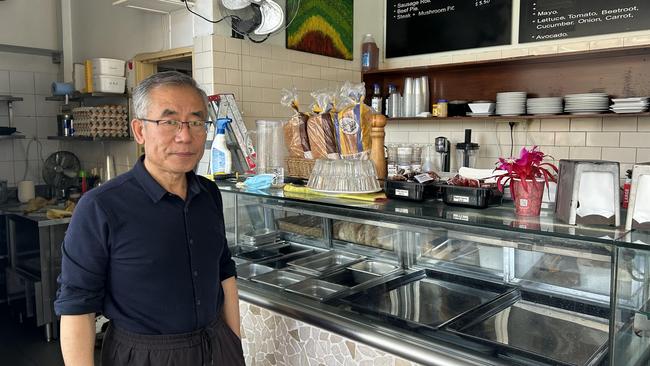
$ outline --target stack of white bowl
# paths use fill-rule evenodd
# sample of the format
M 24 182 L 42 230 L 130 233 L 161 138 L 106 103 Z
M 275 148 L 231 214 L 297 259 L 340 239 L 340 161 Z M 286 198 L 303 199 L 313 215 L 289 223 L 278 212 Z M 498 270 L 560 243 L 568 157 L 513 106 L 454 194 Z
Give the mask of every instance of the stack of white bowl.
M 543 115 L 554 114 L 558 114 L 563 112 L 563 97 L 546 97 L 542 98 L 527 98 L 527 114 L 538 114 Z
M 526 92 L 502 92 L 497 94 L 496 114 L 501 115 L 511 116 L 516 115 L 521 115 L 526 113 Z
M 622 98 L 612 99 L 613 104 L 611 105 L 610 110 L 616 113 L 640 113 L 646 111 L 648 107 L 648 97 L 632 97 L 630 98 Z
M 564 97 L 565 103 L 564 111 L 571 114 L 586 114 L 601 113 L 608 110 L 609 106 L 609 96 L 605 93 L 585 93 L 581 94 L 569 94 Z

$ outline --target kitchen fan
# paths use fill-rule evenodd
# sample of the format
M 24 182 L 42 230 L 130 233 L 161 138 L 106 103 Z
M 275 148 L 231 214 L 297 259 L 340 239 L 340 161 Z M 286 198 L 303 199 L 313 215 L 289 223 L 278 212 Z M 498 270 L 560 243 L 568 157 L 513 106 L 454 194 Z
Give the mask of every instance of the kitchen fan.
M 259 36 L 268 36 L 279 29 L 282 25 L 284 21 L 284 12 L 281 6 L 273 0 L 218 0 L 221 9 L 221 13 L 230 17 L 233 30 L 240 35 L 248 36 L 252 35 Z
M 221 19 L 214 21 L 207 18 L 191 10 L 186 2 L 186 7 L 188 11 L 211 23 L 218 23 L 227 19 L 229 20 L 234 33 L 248 37 L 251 41 L 259 43 L 265 41 L 271 35 L 283 26 L 285 13 L 282 7 L 275 0 L 216 0 L 222 17 Z M 263 37 L 257 39 L 252 37 Z
M 43 178 L 46 183 L 54 188 L 57 193 L 60 189 L 65 189 L 77 185 L 80 168 L 80 161 L 73 153 L 66 151 L 59 151 L 50 155 L 45 162 L 42 171 Z

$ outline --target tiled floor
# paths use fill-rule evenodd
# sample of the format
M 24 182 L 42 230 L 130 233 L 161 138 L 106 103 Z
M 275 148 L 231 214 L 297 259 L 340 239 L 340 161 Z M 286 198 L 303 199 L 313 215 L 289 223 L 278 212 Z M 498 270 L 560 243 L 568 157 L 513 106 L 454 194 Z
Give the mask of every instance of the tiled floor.
M 36 327 L 32 319 L 28 319 L 22 324 L 18 322 L 17 316 L 12 316 L 10 310 L 4 305 L 0 305 L 0 365 L 15 366 L 64 366 L 58 341 L 46 342 L 43 327 Z M 96 365 L 100 364 L 96 360 Z

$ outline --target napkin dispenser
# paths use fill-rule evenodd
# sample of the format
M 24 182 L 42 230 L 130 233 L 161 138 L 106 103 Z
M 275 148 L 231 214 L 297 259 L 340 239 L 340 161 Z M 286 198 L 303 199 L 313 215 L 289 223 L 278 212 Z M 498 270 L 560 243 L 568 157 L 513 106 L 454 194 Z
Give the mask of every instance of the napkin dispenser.
M 596 160 L 572 160 L 562 159 L 559 163 L 559 173 L 555 210 L 556 218 L 571 225 L 584 224 L 620 225 L 619 162 Z
M 633 169 L 631 186 L 625 228 L 628 231 L 634 228 L 639 229 L 650 230 L 650 163 L 636 164 Z

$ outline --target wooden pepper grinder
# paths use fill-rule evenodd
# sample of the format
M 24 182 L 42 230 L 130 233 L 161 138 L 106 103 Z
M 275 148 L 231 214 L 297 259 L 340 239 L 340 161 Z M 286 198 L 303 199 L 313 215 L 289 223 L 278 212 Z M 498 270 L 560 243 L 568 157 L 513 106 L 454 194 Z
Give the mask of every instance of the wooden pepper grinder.
M 375 166 L 378 179 L 386 179 L 387 173 L 387 168 L 384 150 L 385 132 L 384 130 L 387 120 L 385 116 L 381 114 L 374 114 L 372 120 L 371 137 L 372 141 L 370 158 L 373 162 Z

